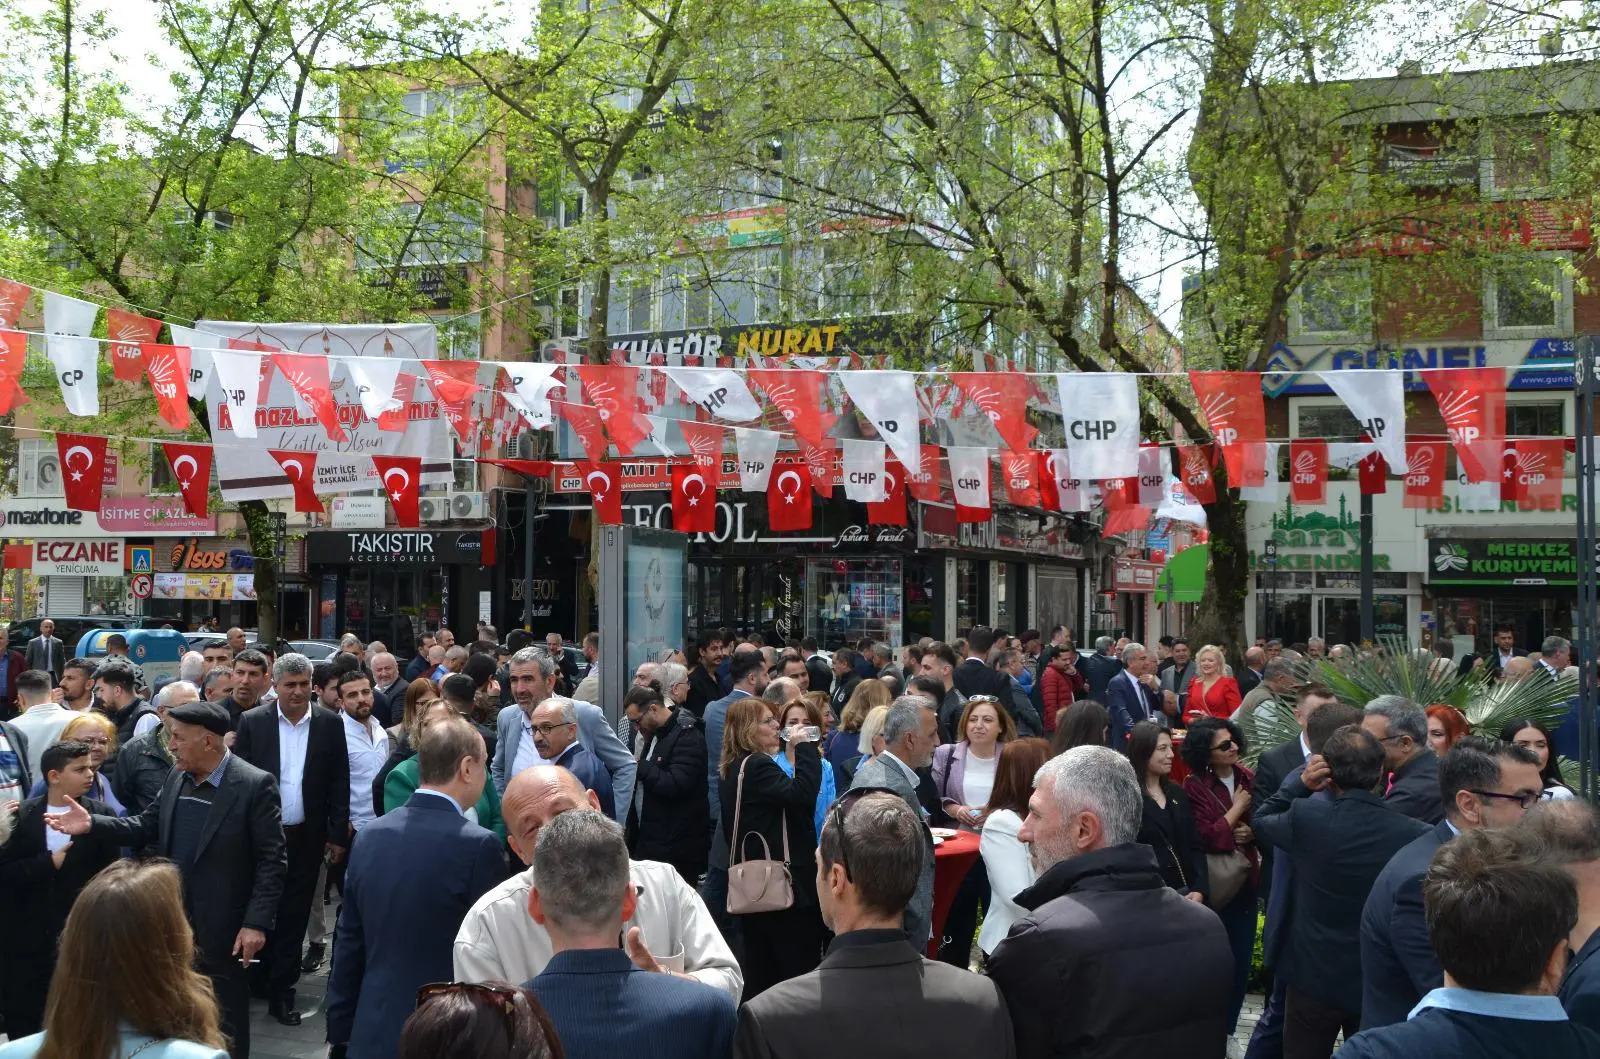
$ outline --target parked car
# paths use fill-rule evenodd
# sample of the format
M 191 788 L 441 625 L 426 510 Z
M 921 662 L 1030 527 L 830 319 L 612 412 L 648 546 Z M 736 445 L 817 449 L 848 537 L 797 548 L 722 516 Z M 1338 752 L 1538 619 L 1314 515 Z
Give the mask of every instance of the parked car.
M 289 642 L 290 648 L 295 652 L 303 655 L 314 662 L 326 661 L 339 650 L 337 641 L 315 640 L 294 640 Z
M 57 617 L 52 614 L 13 621 L 7 627 L 10 646 L 18 650 L 24 649 L 27 643 L 39 635 L 39 623 L 48 617 L 55 622 L 54 635 L 59 638 L 67 649 L 71 650 L 88 630 L 97 628 L 116 629 L 131 629 L 136 627 L 136 618 L 123 615 L 77 615 Z

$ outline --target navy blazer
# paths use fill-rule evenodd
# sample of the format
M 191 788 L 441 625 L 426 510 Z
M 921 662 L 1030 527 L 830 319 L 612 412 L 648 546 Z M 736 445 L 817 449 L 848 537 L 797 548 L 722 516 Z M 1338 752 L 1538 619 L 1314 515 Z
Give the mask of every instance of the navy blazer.
M 543 971 L 527 983 L 548 1015 L 568 1059 L 721 1059 L 730 1055 L 737 1013 L 731 997 L 721 990 L 695 980 L 639 970 L 621 948 L 557 951 Z
M 1367 895 L 1393 855 L 1429 829 L 1424 824 L 1399 814 L 1371 792 L 1353 789 L 1330 800 L 1314 799 L 1299 774 L 1288 779 L 1266 804 L 1255 811 L 1252 825 L 1260 841 L 1284 852 L 1293 863 L 1293 909 L 1277 970 L 1293 988 L 1338 1010 L 1353 1013 L 1361 1008 L 1360 923 Z
M 1430 824 L 1441 824 L 1444 815 L 1438 776 L 1438 758 L 1431 749 L 1424 749 L 1393 774 L 1393 781 L 1385 798 L 1386 804 L 1405 815 Z
M 1105 692 L 1105 702 L 1110 714 L 1110 735 L 1112 748 L 1119 750 L 1123 748 L 1134 723 L 1144 720 L 1159 720 L 1164 717 L 1159 693 L 1141 685 L 1133 686 L 1124 671 L 1119 671 L 1107 684 Z
M 491 832 L 467 820 L 450 800 L 418 790 L 398 809 L 369 823 L 360 831 L 350 850 L 342 905 L 337 924 L 326 1017 L 328 1041 L 348 1044 L 349 1059 L 389 1059 L 395 1055 L 402 1025 L 414 1009 L 417 990 L 427 983 L 453 980 L 452 944 L 465 916 L 477 899 L 504 879 L 507 873 L 499 839 Z
M 1569 963 L 1559 991 L 1559 996 L 1568 1014 L 1574 1021 L 1600 1032 L 1600 960 L 1594 957 L 1600 950 L 1600 931 L 1591 935 Z
M 1438 848 L 1455 836 L 1448 823 L 1442 821 L 1397 852 L 1378 876 L 1364 906 L 1360 931 L 1362 990 L 1362 1030 L 1402 1022 L 1423 996 L 1443 984 L 1443 976 L 1428 935 L 1422 896 L 1422 881 Z
M 1425 1010 L 1409 1021 L 1356 1034 L 1337 1054 L 1337 1059 L 1593 1059 L 1600 1056 L 1600 1036 L 1573 1021 L 1541 1021 L 1489 1016 L 1434 1007 Z
M 1303 768 L 1306 758 L 1301 745 L 1301 738 L 1297 737 L 1262 753 L 1256 766 L 1253 796 L 1258 804 L 1265 804 L 1292 773 Z M 1262 845 L 1259 890 L 1269 895 L 1268 917 L 1271 918 L 1270 896 L 1273 891 L 1273 851 L 1270 846 Z

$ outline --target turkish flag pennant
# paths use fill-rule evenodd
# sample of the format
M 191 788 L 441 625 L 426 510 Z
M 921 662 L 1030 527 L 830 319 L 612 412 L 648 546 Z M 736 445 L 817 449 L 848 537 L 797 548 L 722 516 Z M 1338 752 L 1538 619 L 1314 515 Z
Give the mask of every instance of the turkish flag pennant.
M 1449 437 L 1457 452 L 1461 468 L 1469 482 L 1492 481 L 1501 470 L 1505 430 L 1505 373 L 1502 368 L 1490 368 L 1425 370 L 1420 373 L 1436 400 Z
M 1042 502 L 1038 479 L 1038 454 L 1031 450 L 1007 450 L 1000 453 L 1001 472 L 1008 502 L 1017 507 L 1030 508 L 1041 508 Z M 1014 378 L 1026 378 L 1023 376 L 1010 376 Z
M 1375 449 L 1362 459 L 1358 465 L 1359 492 L 1363 495 L 1381 495 L 1387 491 L 1388 473 L 1388 464 L 1380 452 Z
M 420 506 L 419 489 L 422 470 L 420 457 L 373 455 L 371 458 L 395 513 L 397 524 L 404 528 L 416 528 L 420 526 Z
M 308 354 L 277 352 L 272 358 L 276 366 L 322 426 L 330 440 L 346 442 L 347 436 L 339 421 L 338 409 L 332 394 L 328 360 L 325 356 Z M 470 365 L 476 371 L 476 364 Z
M 824 372 L 804 369 L 749 369 L 745 374 L 748 381 L 760 387 L 779 410 L 797 436 L 810 445 L 819 448 L 827 445 L 827 435 L 837 420 L 836 416 L 823 411 L 822 398 L 826 377 Z
M 1178 446 L 1181 476 L 1184 487 L 1195 500 L 1203 505 L 1216 503 L 1215 481 L 1213 471 L 1215 464 L 1214 448 L 1209 444 L 1189 446 Z
M 694 464 L 673 466 L 671 481 L 671 502 L 673 517 L 673 529 L 685 533 L 709 533 L 714 531 L 717 505 L 715 479 L 708 480 L 707 474 Z
M 1069 460 L 1066 450 L 1044 450 L 1036 452 L 1038 481 L 1041 507 L 1045 510 L 1058 512 L 1063 510 L 1062 503 L 1063 484 L 1070 473 Z
M 619 475 L 614 464 L 603 461 L 581 461 L 575 465 L 584 477 L 585 486 L 590 493 L 596 517 L 601 524 L 620 525 L 622 521 L 622 493 Z
M 868 524 L 873 525 L 885 525 L 904 526 L 908 524 L 907 505 L 907 478 L 903 465 L 890 457 L 886 462 L 884 472 L 886 496 L 882 502 L 870 502 L 866 504 Z
M 468 441 L 476 425 L 471 414 L 471 402 L 481 387 L 475 382 L 479 363 L 471 361 L 424 360 L 420 362 L 426 371 L 441 411 L 455 436 L 462 442 Z
M 209 490 L 213 457 L 213 450 L 210 445 L 175 442 L 163 442 L 162 448 L 173 474 L 176 478 L 186 507 L 190 514 L 198 518 L 206 518 L 208 512 Z
M 906 484 L 911 497 L 920 502 L 929 503 L 939 502 L 943 498 L 940 477 L 940 453 L 938 445 L 922 445 L 920 451 L 921 467 L 914 472 L 908 472 Z
M 105 474 L 107 438 L 80 434 L 56 433 L 56 439 L 66 506 L 74 510 L 98 512 L 100 507 Z
M 280 465 L 294 490 L 295 511 L 299 513 L 323 513 L 324 509 L 317 497 L 316 484 L 317 453 L 312 451 L 268 449 L 269 453 Z
M 824 499 L 830 498 L 838 480 L 836 457 L 837 448 L 832 439 L 826 439 L 826 445 L 814 445 L 804 440 L 799 442 L 809 473 L 813 489 Z
M 1515 441 L 1507 441 L 1502 453 L 1499 481 L 1500 485 L 1499 498 L 1501 502 L 1521 503 L 1525 498 L 1525 491 L 1518 468 L 1519 461 Z M 1458 460 L 1461 471 L 1462 486 L 1466 486 L 1470 481 L 1465 475 L 1464 461 Z
M 1152 509 L 1135 503 L 1115 509 L 1108 508 L 1104 524 L 1101 530 L 1101 537 L 1112 537 L 1145 530 L 1148 526 L 1152 517 Z
M 598 411 L 590 406 L 558 401 L 551 402 L 561 416 L 572 426 L 589 460 L 602 460 L 607 454 L 611 445 L 606 439 Z
M 1328 450 L 1326 441 L 1319 439 L 1297 439 L 1291 442 L 1290 462 L 1291 494 L 1295 503 L 1320 505 L 1326 501 L 1328 470 Z
M 776 468 L 769 481 L 767 495 L 769 527 L 775 531 L 787 532 L 808 531 L 813 527 L 813 505 L 810 469 L 805 463 L 789 463 Z
M 8 279 L 0 278 L 0 324 L 7 328 L 15 328 L 32 292 L 32 288 L 24 284 Z
M 400 403 L 398 407 L 382 413 L 376 419 L 380 430 L 391 432 L 403 432 L 408 428 L 410 421 L 409 410 L 413 400 L 417 380 L 416 376 L 402 373 L 398 375 L 393 395 L 394 399 Z
M 639 422 L 639 368 L 626 364 L 580 365 L 575 368 L 582 382 L 582 389 L 587 395 L 607 433 L 622 455 L 629 455 L 648 433 Z
M 1446 442 L 1407 440 L 1405 446 L 1407 469 L 1403 478 L 1403 507 L 1416 509 L 1433 509 L 1442 498 L 1446 466 Z
M 118 381 L 137 382 L 144 373 L 140 349 L 141 344 L 154 342 L 160 330 L 160 321 L 121 309 L 107 307 L 107 332 L 114 375 Z
M 1208 426 L 1222 453 L 1230 482 L 1237 487 L 1262 487 L 1267 480 L 1261 443 L 1266 439 L 1265 417 L 1260 375 L 1253 372 L 1196 372 L 1188 373 Z
M 1516 498 L 1524 505 L 1555 510 L 1560 510 L 1565 460 L 1565 438 L 1522 438 L 1513 443 L 1516 485 L 1520 495 Z
M 1009 449 L 1019 451 L 1028 449 L 1038 432 L 1027 420 L 1027 404 L 1033 392 L 1030 376 L 1018 373 L 952 373 L 951 378 L 970 404 L 976 405 L 994 426 Z
M 8 414 L 21 405 L 28 403 L 28 399 L 21 387 L 21 380 L 27 349 L 27 335 L 13 331 L 0 331 L 0 415 Z
M 719 426 L 686 419 L 682 419 L 677 421 L 696 465 L 707 471 L 719 471 L 726 429 Z
M 187 383 L 190 364 L 190 351 L 188 347 L 148 343 L 134 347 L 157 400 L 159 413 L 163 420 L 177 430 L 186 430 L 190 422 Z

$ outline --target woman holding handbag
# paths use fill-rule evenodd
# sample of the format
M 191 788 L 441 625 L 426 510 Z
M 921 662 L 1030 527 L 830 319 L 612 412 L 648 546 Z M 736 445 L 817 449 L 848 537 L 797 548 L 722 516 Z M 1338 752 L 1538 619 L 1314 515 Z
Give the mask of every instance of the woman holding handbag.
M 728 914 L 738 917 L 744 940 L 744 1000 L 754 997 L 773 985 L 816 969 L 821 960 L 824 932 L 816 892 L 814 811 L 822 774 L 819 746 L 805 725 L 780 735 L 780 724 L 764 700 L 748 695 L 729 704 L 720 759 L 720 787 L 723 833 L 729 836 Z M 794 771 L 792 778 L 770 757 L 782 749 Z
M 1241 730 L 1233 721 L 1208 716 L 1190 724 L 1181 753 L 1191 772 L 1184 785 L 1207 861 L 1209 905 L 1216 911 L 1226 930 L 1236 965 L 1228 1025 L 1229 1036 L 1233 1035 L 1244 999 L 1252 958 L 1257 922 L 1256 871 L 1260 860 L 1250 822 L 1254 774 L 1240 763 L 1245 747 Z
M 1187 796 L 1170 779 L 1174 756 L 1171 731 L 1152 721 L 1140 721 L 1132 727 L 1125 751 L 1143 788 L 1143 812 L 1141 826 L 1136 841 L 1153 848 L 1161 875 L 1168 886 L 1192 901 L 1203 903 L 1208 885 L 1207 864 Z
M 979 834 L 987 817 L 1001 746 L 1017 737 L 1016 724 L 993 696 L 975 695 L 967 699 L 957 727 L 962 740 L 938 747 L 932 760 L 932 774 L 942 810 L 962 830 Z M 945 923 L 938 959 L 965 970 L 969 965 L 972 942 L 978 926 L 980 909 L 988 907 L 990 888 L 983 862 L 979 860 L 971 866 L 954 898 Z

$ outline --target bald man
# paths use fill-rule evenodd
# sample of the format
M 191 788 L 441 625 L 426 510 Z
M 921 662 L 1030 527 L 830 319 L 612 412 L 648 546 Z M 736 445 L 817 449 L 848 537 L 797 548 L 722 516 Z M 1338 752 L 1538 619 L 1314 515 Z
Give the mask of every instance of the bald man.
M 737 1004 L 744 984 L 739 965 L 696 891 L 687 885 L 672 866 L 658 861 L 630 860 L 630 878 L 639 893 L 637 908 L 626 929 L 627 949 L 636 966 L 648 971 L 686 972 L 688 976 L 726 992 Z M 544 970 L 554 951 L 546 929 L 533 921 L 527 909 L 533 874 L 531 867 L 486 893 L 469 911 L 454 941 L 454 968 L 456 980 L 526 982 Z M 502 812 L 511 848 L 525 864 L 531 865 L 540 828 L 565 811 L 578 808 L 600 809 L 598 797 L 565 768 L 537 764 L 514 775 L 502 797 Z

